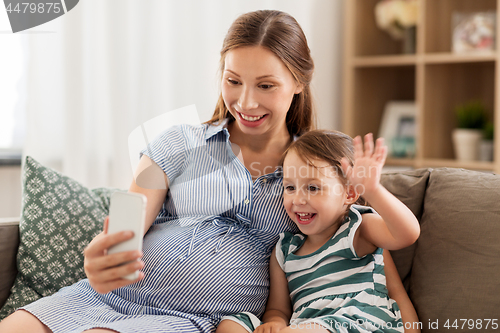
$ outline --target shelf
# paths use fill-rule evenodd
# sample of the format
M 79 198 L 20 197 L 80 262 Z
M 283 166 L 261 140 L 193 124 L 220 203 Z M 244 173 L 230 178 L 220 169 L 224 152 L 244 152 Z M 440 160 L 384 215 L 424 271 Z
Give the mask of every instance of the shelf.
M 353 78 L 354 84 L 357 88 L 356 93 L 364 98 L 357 98 L 352 100 L 352 112 L 351 117 L 344 119 L 344 132 L 353 137 L 357 135 L 364 135 L 371 132 L 378 136 L 380 124 L 387 101 L 394 100 L 415 100 L 415 79 L 416 73 L 415 66 L 394 66 L 392 67 L 367 67 L 355 68 L 353 72 Z
M 447 63 L 429 64 L 425 66 L 424 77 L 425 90 L 421 121 L 421 149 L 423 149 L 422 158 L 451 160 L 455 157 L 452 141 L 452 132 L 456 125 L 455 106 L 471 100 L 481 100 L 490 112 L 490 119 L 494 120 L 495 96 L 495 62 L 476 62 L 474 63 Z
M 396 66 L 400 66 L 415 65 L 417 61 L 417 57 L 414 55 L 387 55 L 383 56 L 358 56 L 353 59 L 353 65 L 356 67 L 375 67 Z
M 496 12 L 497 0 L 424 0 L 424 9 L 425 31 L 424 35 L 425 45 L 424 49 L 426 53 L 437 52 L 448 52 L 452 50 L 452 33 L 453 17 L 454 13 L 467 13 L 493 11 Z
M 429 64 L 442 64 L 451 63 L 484 62 L 491 62 L 496 61 L 497 57 L 497 53 L 495 52 L 479 53 L 459 54 L 444 52 L 440 53 L 435 53 L 425 54 L 423 57 L 423 62 Z
M 500 12 L 500 0 L 418 0 L 421 10 L 417 24 L 416 54 L 402 54 L 402 42 L 392 39 L 388 33 L 378 28 L 374 18 L 374 8 L 380 0 L 344 0 L 345 7 L 344 65 L 342 131 L 354 137 L 371 132 L 377 136 L 387 103 L 393 101 L 415 101 L 417 106 L 416 145 L 417 149 L 415 158 L 387 158 L 386 165 L 393 168 L 454 167 L 500 173 L 500 51 L 461 53 L 452 52 L 452 36 L 455 13 Z M 486 107 L 489 118 L 495 125 L 494 162 L 462 162 L 456 160 L 452 137 L 453 130 L 456 126 L 456 106 L 474 100 L 480 100 Z M 496 29 L 500 37 L 500 26 Z
M 380 67 L 410 66 L 418 63 L 431 64 L 443 64 L 466 63 L 495 62 L 498 56 L 496 52 L 473 53 L 465 54 L 458 54 L 446 52 L 442 52 L 440 53 L 431 53 L 420 56 L 414 55 L 393 55 L 371 56 L 362 56 L 354 57 L 352 61 L 352 65 L 359 68 Z

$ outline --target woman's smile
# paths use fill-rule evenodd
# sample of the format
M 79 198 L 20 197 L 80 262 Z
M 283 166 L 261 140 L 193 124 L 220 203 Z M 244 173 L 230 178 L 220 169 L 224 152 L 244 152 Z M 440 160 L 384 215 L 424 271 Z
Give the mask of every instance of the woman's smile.
M 241 124 L 248 127 L 256 127 L 260 125 L 264 122 L 267 115 L 267 114 L 260 116 L 249 116 L 237 111 L 239 118 Z
M 246 134 L 259 135 L 264 133 L 274 135 L 287 135 L 286 117 L 292 101 L 295 94 L 300 93 L 302 89 L 284 63 L 272 51 L 260 46 L 252 46 L 250 47 L 238 47 L 228 52 L 225 59 L 221 90 L 225 105 L 236 121 L 236 129 Z

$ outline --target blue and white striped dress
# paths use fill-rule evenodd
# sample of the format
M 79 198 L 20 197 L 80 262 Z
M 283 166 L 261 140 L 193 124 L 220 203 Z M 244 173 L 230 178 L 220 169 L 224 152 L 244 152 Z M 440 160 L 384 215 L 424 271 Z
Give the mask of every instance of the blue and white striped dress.
M 181 126 L 172 127 L 156 138 L 144 153 L 150 157 L 164 170 L 170 181 L 167 197 L 156 220 L 144 238 L 143 253 L 145 279 L 104 295 L 97 294 L 85 279 L 23 308 L 36 316 L 54 332 L 80 332 L 93 328 L 107 328 L 121 332 L 213 332 L 222 316 L 245 311 L 261 316 L 264 311 L 269 289 L 268 268 L 269 257 L 280 232 L 297 230 L 282 206 L 282 180 L 278 172 L 262 175 L 253 182 L 249 172 L 233 153 L 225 123 L 219 125 Z

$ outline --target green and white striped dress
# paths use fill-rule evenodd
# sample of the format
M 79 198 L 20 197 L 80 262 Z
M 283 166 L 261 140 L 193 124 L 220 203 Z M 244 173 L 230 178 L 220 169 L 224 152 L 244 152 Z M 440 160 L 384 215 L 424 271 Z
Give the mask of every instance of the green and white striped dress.
M 332 332 L 404 332 L 399 308 L 394 300 L 389 298 L 386 286 L 382 249 L 378 248 L 375 252 L 360 258 L 356 253 L 353 246 L 354 235 L 362 220 L 362 213 L 376 213 L 369 207 L 353 205 L 346 219 L 332 238 L 319 249 L 311 254 L 300 256 L 293 253 L 304 244 L 306 236 L 300 234 L 282 233 L 276 247 L 277 260 L 287 277 L 289 290 L 294 312 L 290 321 L 291 327 L 323 327 Z M 251 313 L 242 313 L 227 318 L 238 322 L 251 332 L 260 324 L 260 320 Z

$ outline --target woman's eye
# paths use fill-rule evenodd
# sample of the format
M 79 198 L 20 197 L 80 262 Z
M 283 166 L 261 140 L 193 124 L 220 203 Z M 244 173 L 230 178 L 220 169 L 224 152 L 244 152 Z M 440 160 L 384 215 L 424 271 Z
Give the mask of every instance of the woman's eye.
M 239 82 L 235 80 L 229 78 L 228 77 L 227 82 L 232 85 L 237 85 Z
M 265 90 L 268 90 L 272 88 L 273 86 L 274 88 L 274 85 L 268 84 L 264 84 L 260 85 L 261 88 Z

